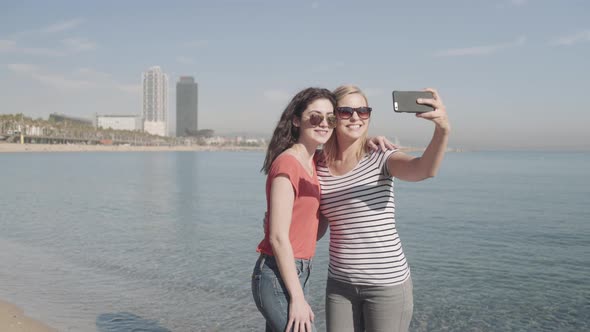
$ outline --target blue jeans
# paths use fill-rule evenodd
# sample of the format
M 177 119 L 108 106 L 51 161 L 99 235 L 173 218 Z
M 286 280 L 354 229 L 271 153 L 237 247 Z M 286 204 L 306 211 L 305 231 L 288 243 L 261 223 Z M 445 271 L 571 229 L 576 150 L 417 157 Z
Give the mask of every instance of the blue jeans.
M 252 280 L 252 291 L 255 302 L 259 310 L 266 320 L 266 332 L 284 332 L 287 326 L 289 315 L 289 307 L 290 297 L 281 277 L 278 266 L 274 257 L 263 254 L 261 254 L 257 261 L 253 271 Z M 311 260 L 303 259 L 295 259 L 295 265 L 304 294 L 307 301 L 308 295 L 308 288 L 311 269 Z M 313 331 L 316 331 L 314 327 L 312 323 Z

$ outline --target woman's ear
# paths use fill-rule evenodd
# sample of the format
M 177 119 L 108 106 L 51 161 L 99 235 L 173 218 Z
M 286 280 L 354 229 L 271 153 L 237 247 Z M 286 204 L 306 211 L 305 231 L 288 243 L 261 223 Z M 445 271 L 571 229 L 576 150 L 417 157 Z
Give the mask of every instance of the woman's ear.
M 301 124 L 300 122 L 300 118 L 299 118 L 295 116 L 296 117 L 293 117 L 292 121 L 292 125 L 295 127 L 299 128 Z

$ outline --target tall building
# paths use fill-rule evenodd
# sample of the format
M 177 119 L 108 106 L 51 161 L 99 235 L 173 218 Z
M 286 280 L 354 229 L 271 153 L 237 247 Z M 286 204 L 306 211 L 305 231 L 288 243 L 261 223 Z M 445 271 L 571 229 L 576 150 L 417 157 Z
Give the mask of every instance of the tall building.
M 150 67 L 142 76 L 143 82 L 143 125 L 144 131 L 154 135 L 167 136 L 168 128 L 168 76 L 162 72 L 159 66 Z
M 192 136 L 196 135 L 198 128 L 198 86 L 193 77 L 187 76 L 183 76 L 178 80 L 176 87 L 176 136 L 180 137 L 183 136 Z

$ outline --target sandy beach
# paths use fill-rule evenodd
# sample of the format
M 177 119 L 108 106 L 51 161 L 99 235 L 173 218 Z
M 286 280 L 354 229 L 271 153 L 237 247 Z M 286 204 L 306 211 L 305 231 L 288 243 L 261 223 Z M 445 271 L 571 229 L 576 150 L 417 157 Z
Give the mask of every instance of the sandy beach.
M 23 310 L 12 304 L 0 301 L 0 331 L 5 332 L 57 332 L 57 330 L 50 327 L 25 315 Z
M 0 153 L 38 152 L 144 152 L 167 151 L 263 151 L 266 147 L 252 147 L 230 146 L 200 146 L 196 145 L 188 146 L 134 146 L 112 145 L 89 145 L 67 144 L 27 144 L 5 143 L 0 143 Z

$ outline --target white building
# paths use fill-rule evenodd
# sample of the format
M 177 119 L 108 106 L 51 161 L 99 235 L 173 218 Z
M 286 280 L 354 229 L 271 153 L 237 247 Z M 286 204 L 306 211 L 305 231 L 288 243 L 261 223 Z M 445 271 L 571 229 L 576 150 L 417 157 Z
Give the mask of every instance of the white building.
M 140 117 L 135 115 L 97 115 L 96 120 L 96 127 L 99 128 L 107 129 L 109 128 L 117 130 L 142 130 L 142 122 Z
M 168 128 L 168 76 L 162 72 L 159 66 L 150 67 L 142 76 L 143 84 L 143 127 L 144 131 L 154 135 L 167 136 Z

